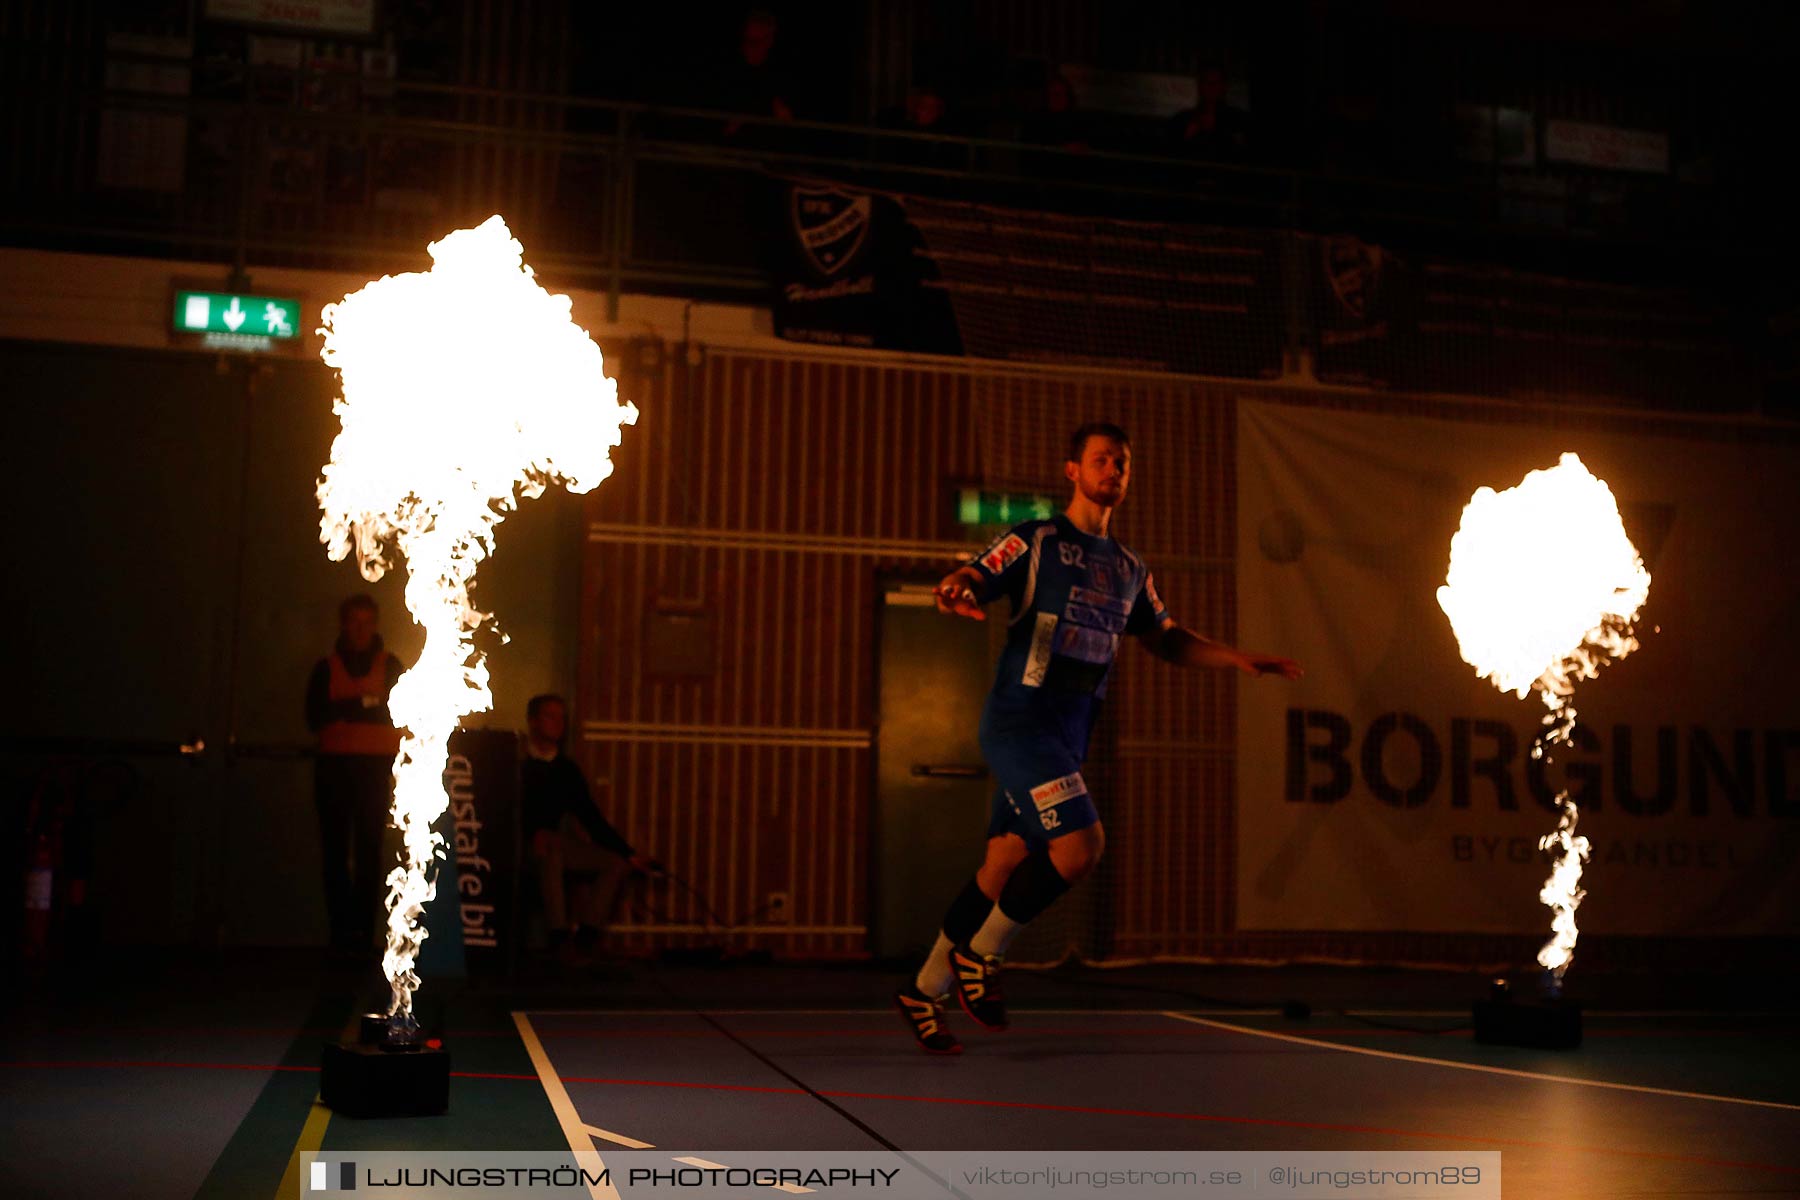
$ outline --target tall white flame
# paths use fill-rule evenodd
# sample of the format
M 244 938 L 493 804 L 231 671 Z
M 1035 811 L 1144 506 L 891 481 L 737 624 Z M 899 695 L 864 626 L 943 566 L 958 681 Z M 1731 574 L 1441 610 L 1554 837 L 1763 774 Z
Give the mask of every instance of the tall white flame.
M 427 272 L 384 277 L 324 308 L 323 359 L 340 372 L 343 395 L 333 406 L 342 424 L 318 488 L 322 538 L 334 562 L 355 553 L 363 577 L 377 581 L 399 556 L 408 568 L 405 605 L 426 634 L 422 654 L 393 690 L 389 709 L 404 734 L 394 767 L 393 821 L 405 844 L 400 863 L 388 876 L 388 926 L 383 968 L 393 990 L 389 1016 L 410 1021 L 416 957 L 425 932 L 417 922 L 436 887 L 425 871 L 442 840 L 430 827 L 448 804 L 442 783 L 447 741 L 459 718 L 491 707 L 488 668 L 471 635 L 489 615 L 473 608 L 468 591 L 477 567 L 493 548 L 494 530 L 521 498 L 536 498 L 552 481 L 586 493 L 611 474 L 610 452 L 638 410 L 618 400 L 597 345 L 571 318 L 571 300 L 541 288 L 502 218 L 493 216 L 477 228 L 456 231 L 428 247 L 435 265 Z
M 1631 627 L 1646 599 L 1651 578 L 1624 529 L 1612 492 L 1571 453 L 1564 453 L 1556 467 L 1530 472 L 1518 486 L 1502 492 L 1478 488 L 1463 511 L 1460 528 L 1452 539 L 1447 582 L 1436 595 L 1450 621 L 1464 659 L 1498 688 L 1522 697 L 1535 688 L 1548 710 L 1531 754 L 1535 760 L 1570 737 L 1577 717 L 1572 703 L 1575 682 L 1596 676 L 1601 666 L 1639 648 Z M 1571 960 L 1577 937 L 1575 912 L 1585 894 L 1579 882 L 1589 851 L 1589 839 L 1576 835 L 1578 808 L 1565 789 L 1558 794 L 1559 828 L 1540 839 L 1540 849 L 1555 849 L 1552 871 L 1539 896 L 1553 910 L 1552 939 L 1539 951 L 1538 962 L 1559 981 Z

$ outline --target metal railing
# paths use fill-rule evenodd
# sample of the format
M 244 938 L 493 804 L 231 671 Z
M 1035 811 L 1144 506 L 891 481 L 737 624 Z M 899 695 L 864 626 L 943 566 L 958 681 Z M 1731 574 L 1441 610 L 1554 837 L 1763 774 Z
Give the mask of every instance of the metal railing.
M 1024 209 L 1238 226 L 1340 232 L 1419 241 L 1567 243 L 1579 198 L 1513 190 L 1500 174 L 1452 183 L 1356 176 L 810 121 L 779 121 L 724 112 L 447 85 L 400 84 L 370 112 L 316 112 L 238 101 L 108 90 L 71 94 L 14 82 L 5 89 L 13 130 L 57 129 L 57 138 L 14 137 L 0 218 L 11 241 L 223 260 L 347 268 L 419 253 L 427 240 L 500 211 L 526 241 L 539 268 L 617 297 L 626 289 L 756 297 L 768 286 L 770 237 L 779 227 L 771 178 L 826 179 L 857 187 L 989 202 Z M 1610 231 L 1608 245 L 1652 244 L 1665 265 L 1685 246 L 1704 259 L 1721 249 L 1691 233 L 1725 227 L 1709 193 L 1656 179 L 1614 183 L 1645 187 L 1660 215 L 1645 228 Z M 1542 223 L 1519 223 L 1525 205 Z

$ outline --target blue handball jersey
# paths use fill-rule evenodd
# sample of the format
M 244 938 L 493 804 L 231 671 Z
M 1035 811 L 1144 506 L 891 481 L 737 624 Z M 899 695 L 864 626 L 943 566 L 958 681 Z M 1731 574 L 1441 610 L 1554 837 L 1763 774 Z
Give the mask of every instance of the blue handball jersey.
M 976 596 L 983 605 L 1004 595 L 1011 600 L 1010 626 L 984 716 L 984 725 L 1016 737 L 1049 736 L 1059 739 L 1078 761 L 1085 756 L 1088 738 L 1123 635 L 1150 632 L 1165 622 L 1166 612 L 1143 559 L 1113 539 L 1086 534 L 1061 514 L 1022 523 L 994 541 L 970 565 L 982 577 Z

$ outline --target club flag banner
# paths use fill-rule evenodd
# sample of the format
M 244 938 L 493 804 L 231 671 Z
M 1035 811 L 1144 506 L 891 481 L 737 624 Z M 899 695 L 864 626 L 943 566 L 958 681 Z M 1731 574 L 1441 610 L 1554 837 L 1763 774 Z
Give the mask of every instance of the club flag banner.
M 778 251 L 771 307 L 777 335 L 785 340 L 949 354 L 962 352 L 955 317 L 941 284 L 938 269 L 899 199 L 825 181 L 775 181 L 780 190 L 782 228 L 773 239 Z
M 1237 425 L 1239 645 L 1298 659 L 1304 680 L 1239 679 L 1237 733 L 1237 924 L 1240 929 L 1545 933 L 1549 914 L 1537 898 L 1552 859 L 1537 840 L 1556 827 L 1555 793 L 1566 785 L 1581 809 L 1578 833 L 1592 840 L 1579 923 L 1583 932 L 1638 935 L 1789 934 L 1800 932 L 1800 447 L 1775 443 L 1581 431 L 1382 415 L 1240 400 Z M 1546 710 L 1538 696 L 1501 693 L 1466 664 L 1437 598 L 1463 509 L 1477 488 L 1509 489 L 1570 450 L 1609 487 L 1652 582 L 1636 629 L 1642 648 L 1576 686 L 1574 740 L 1544 765 L 1529 754 Z M 1562 533 L 1552 524 L 1534 533 L 1548 544 Z

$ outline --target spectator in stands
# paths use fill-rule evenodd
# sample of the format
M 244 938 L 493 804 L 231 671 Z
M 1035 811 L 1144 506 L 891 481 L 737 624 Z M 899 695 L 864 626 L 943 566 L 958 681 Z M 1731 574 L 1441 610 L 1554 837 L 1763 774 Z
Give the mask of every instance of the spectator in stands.
M 913 131 L 927 133 L 943 133 L 947 126 L 948 102 L 936 87 L 927 83 L 910 86 L 904 104 L 903 126 Z
M 911 82 L 902 105 L 890 108 L 881 115 L 880 123 L 883 127 L 909 133 L 954 137 L 965 136 L 966 132 L 956 119 L 947 91 L 930 78 Z M 896 162 L 947 169 L 964 169 L 969 163 L 967 147 L 958 144 L 907 139 L 886 139 L 881 153 L 883 158 Z
M 1084 116 L 1079 109 L 1074 89 L 1059 69 L 1048 65 L 1038 108 L 1026 116 L 1021 129 L 1021 140 L 1036 145 L 1051 146 L 1070 151 L 1087 151 L 1090 147 L 1090 139 Z
M 1325 97 L 1318 164 L 1323 170 L 1346 174 L 1366 174 L 1392 170 L 1394 165 L 1388 161 L 1387 147 L 1397 134 L 1385 125 L 1385 108 L 1381 96 L 1363 82 L 1332 90 Z
M 653 860 L 637 852 L 597 809 L 581 768 L 562 749 L 567 730 L 567 705 L 561 696 L 546 693 L 532 698 L 527 707 L 528 735 L 521 766 L 522 832 L 535 862 L 551 947 L 564 966 L 588 965 L 626 876 L 632 871 L 650 874 L 660 870 Z
M 1240 161 L 1247 157 L 1249 146 L 1249 120 L 1244 111 L 1229 104 L 1227 100 L 1228 80 L 1224 69 L 1216 63 L 1202 64 L 1196 76 L 1196 105 L 1170 117 L 1167 127 L 1167 143 L 1175 155 L 1219 162 Z
M 716 103 L 717 108 L 756 117 L 771 117 L 781 121 L 792 121 L 795 115 L 794 82 L 785 69 L 777 50 L 778 21 L 772 10 L 756 8 L 749 11 L 743 21 L 736 56 L 720 75 Z M 728 137 L 735 136 L 745 127 L 742 121 L 729 121 L 723 130 Z
M 378 628 L 378 606 L 367 594 L 345 598 L 339 608 L 339 634 L 333 651 L 314 666 L 306 692 L 305 709 L 308 726 L 318 737 L 314 769 L 314 795 L 321 838 L 324 888 L 333 949 L 347 955 L 363 955 L 371 949 L 385 872 L 381 851 L 391 805 L 392 766 L 401 739 L 389 716 L 388 697 L 404 668 L 398 658 L 385 650 Z

